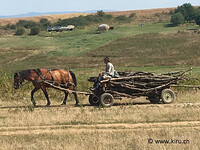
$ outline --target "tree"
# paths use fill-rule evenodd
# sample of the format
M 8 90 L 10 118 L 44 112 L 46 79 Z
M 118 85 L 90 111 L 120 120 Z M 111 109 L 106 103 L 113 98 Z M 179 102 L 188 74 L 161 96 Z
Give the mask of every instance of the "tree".
M 40 22 L 40 26 L 41 28 L 45 28 L 45 29 L 50 26 L 51 26 L 51 23 L 47 20 L 49 19 L 43 18 L 41 18 L 39 24 Z
M 182 13 L 178 12 L 176 13 L 174 13 L 171 17 L 171 23 L 175 26 L 179 25 L 180 24 L 184 23 L 184 15 L 183 17 Z
M 106 14 L 105 13 L 102 9 L 101 11 L 97 11 L 97 15 L 98 17 L 102 17 Z
M 20 27 L 16 29 L 15 34 L 16 35 L 23 35 L 25 32 L 24 28 Z
M 174 13 L 178 13 L 179 12 L 183 15 L 184 19 L 184 20 L 188 22 L 189 21 L 195 20 L 196 19 L 197 11 L 195 8 L 196 7 L 193 7 L 190 3 L 186 3 L 180 6 L 177 7 L 179 8 L 175 9 Z
M 200 25 L 200 13 L 199 13 L 196 18 L 195 21 L 197 25 Z
M 36 27 L 32 27 L 30 31 L 30 35 L 38 35 L 39 33 L 39 27 L 35 26 Z
M 19 26 L 17 27 L 22 26 L 26 28 L 30 28 L 38 25 L 37 24 L 37 23 L 33 21 L 21 20 L 20 19 L 16 25 Z

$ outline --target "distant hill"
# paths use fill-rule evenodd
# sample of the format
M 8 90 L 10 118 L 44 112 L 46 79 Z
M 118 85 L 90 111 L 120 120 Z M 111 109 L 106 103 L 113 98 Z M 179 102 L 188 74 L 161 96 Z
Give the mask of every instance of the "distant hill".
M 85 16 L 87 15 L 96 13 L 99 10 L 90 10 L 92 11 L 87 11 L 80 13 L 74 12 L 76 11 L 61 12 L 57 12 L 39 13 L 31 13 L 18 15 L 10 16 L 5 16 L 2 19 L 3 16 L 0 17 L 0 25 L 5 25 L 10 23 L 11 24 L 17 23 L 20 19 L 27 20 L 38 22 L 41 18 L 46 18 L 50 21 L 52 22 L 56 22 L 59 19 L 65 19 L 70 18 L 77 17 L 81 15 Z M 111 14 L 114 16 L 124 15 L 129 16 L 130 14 L 134 12 L 138 16 L 149 16 L 153 14 L 159 13 L 168 12 L 175 9 L 176 8 L 161 8 L 159 9 L 154 9 L 136 10 L 122 11 L 104 10 L 103 11 L 107 13 L 105 14 Z
M 90 10 L 88 11 L 81 12 L 75 11 L 70 11 L 56 12 L 31 12 L 24 14 L 13 15 L 5 16 L 0 16 L 0 18 L 14 18 L 29 17 L 39 16 L 46 15 L 52 15 L 61 14 L 65 14 L 80 13 L 95 13 L 99 10 Z M 114 10 L 102 10 L 105 12 L 112 12 L 116 10 Z
M 31 12 L 24 14 L 13 15 L 5 16 L 0 16 L 0 18 L 15 18 L 28 17 L 39 16 L 44 15 L 48 15 L 61 14 L 76 13 L 78 12 L 74 11 L 67 11 L 65 12 L 42 12 L 44 13 L 40 12 Z

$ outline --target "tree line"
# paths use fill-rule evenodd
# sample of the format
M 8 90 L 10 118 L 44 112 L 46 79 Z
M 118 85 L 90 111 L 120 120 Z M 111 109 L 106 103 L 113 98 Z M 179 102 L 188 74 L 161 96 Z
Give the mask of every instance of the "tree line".
M 197 23 L 195 24 L 200 25 L 200 7 L 197 8 L 193 7 L 190 3 L 186 3 L 180 6 L 178 6 L 178 8 L 174 10 L 174 12 L 172 14 L 171 19 L 171 23 L 175 26 L 177 26 L 181 24 L 188 23 Z
M 93 15 L 81 16 L 65 19 L 58 19 L 58 21 L 54 23 L 51 23 L 48 19 L 44 18 L 40 19 L 40 21 L 38 22 L 24 20 L 20 20 L 15 24 L 8 24 L 2 28 L 7 29 L 15 29 L 15 35 L 22 35 L 25 33 L 25 29 L 29 29 L 30 31 L 29 35 L 35 35 L 39 34 L 40 31 L 44 31 L 48 28 L 46 27 L 58 26 L 62 26 L 73 25 L 76 27 L 86 26 L 88 25 L 100 23 L 105 22 L 123 22 L 121 23 L 130 22 L 132 17 L 133 19 L 136 14 L 134 13 L 133 13 L 128 17 L 127 17 L 124 15 L 119 16 L 115 17 L 109 14 L 105 14 L 102 10 Z

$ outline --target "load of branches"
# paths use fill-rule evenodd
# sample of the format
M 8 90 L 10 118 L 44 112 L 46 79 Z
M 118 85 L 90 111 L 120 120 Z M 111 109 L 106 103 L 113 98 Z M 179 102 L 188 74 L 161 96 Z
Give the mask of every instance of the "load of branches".
M 105 86 L 106 84 L 107 89 L 110 93 L 122 96 L 131 97 L 145 96 L 153 94 L 158 93 L 164 89 L 170 87 L 170 85 L 174 84 L 176 85 L 180 79 L 181 80 L 182 80 L 186 78 L 185 75 L 186 72 L 191 71 L 189 70 L 185 71 L 174 72 L 162 74 L 157 75 L 152 73 L 144 72 L 117 72 L 121 75 L 120 76 L 119 78 L 113 78 L 106 80 L 101 81 L 101 84 Z

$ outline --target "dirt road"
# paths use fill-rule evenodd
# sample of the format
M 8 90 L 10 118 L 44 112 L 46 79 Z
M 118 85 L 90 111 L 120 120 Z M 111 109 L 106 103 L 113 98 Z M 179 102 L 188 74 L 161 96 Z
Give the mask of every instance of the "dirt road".
M 0 127 L 0 135 L 21 135 L 32 134 L 30 135 L 37 134 L 56 133 L 56 134 L 60 133 L 79 132 L 91 132 L 95 131 L 104 132 L 111 132 L 139 130 L 144 130 L 142 129 L 151 130 L 157 130 L 164 127 L 169 128 L 169 127 L 178 128 L 185 128 L 186 131 L 188 127 L 189 128 L 194 128 L 200 130 L 200 121 L 187 121 L 183 122 L 164 122 L 148 123 L 124 124 L 126 123 L 116 124 L 106 124 L 86 125 L 62 125 L 42 126 L 36 126 L 16 127 Z
M 186 128 L 184 129 L 190 128 L 194 128 L 200 130 L 200 121 L 196 121 L 192 120 L 194 121 L 186 121 L 170 122 L 164 121 L 149 123 L 138 123 L 140 122 L 132 123 L 112 123 L 106 122 L 102 124 L 103 123 L 83 124 L 74 124 L 54 125 L 56 124 L 48 125 L 33 125 L 25 126 L 27 125 L 21 126 L 1 126 L 0 129 L 0 135 L 21 135 L 32 134 L 30 135 L 37 134 L 56 133 L 77 132 L 91 132 L 95 131 L 102 132 L 114 132 L 121 131 L 146 130 L 150 129 L 157 130 L 163 128 Z M 184 103 L 164 105 L 165 104 L 151 104 L 146 103 L 142 104 L 134 104 L 133 108 L 145 109 L 152 108 L 152 107 L 156 109 L 157 108 L 161 109 L 168 108 L 172 109 L 172 110 L 176 108 L 195 107 L 200 107 L 200 103 Z M 79 111 L 85 109 L 87 110 L 93 108 L 88 105 L 82 105 L 85 106 L 80 109 L 79 107 L 75 107 L 71 106 L 65 106 L 68 108 L 72 111 L 74 110 Z M 129 105 L 121 105 L 119 104 L 105 110 L 114 110 L 129 107 Z M 54 105 L 49 108 L 49 109 L 54 110 L 52 109 L 66 108 Z M 12 109 L 16 107 L 0 107 L 0 110 L 4 110 L 7 111 L 7 109 Z M 35 107 L 35 111 L 39 111 L 45 108 L 41 106 L 36 108 Z M 15 108 L 26 108 L 26 106 L 19 106 Z

